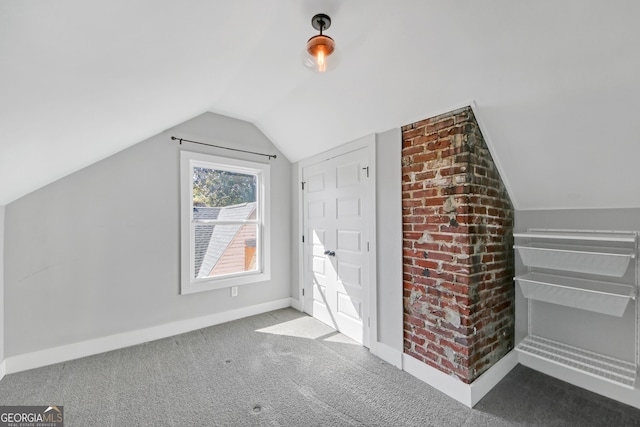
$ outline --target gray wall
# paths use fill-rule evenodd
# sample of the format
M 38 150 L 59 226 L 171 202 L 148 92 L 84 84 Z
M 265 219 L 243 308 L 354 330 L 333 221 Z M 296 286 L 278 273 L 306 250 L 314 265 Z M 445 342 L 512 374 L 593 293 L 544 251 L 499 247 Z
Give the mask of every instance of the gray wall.
M 38 190 L 6 206 L 5 249 L 5 288 L 6 306 L 5 355 L 9 357 L 49 348 L 281 299 L 290 297 L 290 195 L 291 164 L 255 126 L 249 123 L 213 114 L 206 113 Z M 238 297 L 232 298 L 228 289 L 179 296 L 180 241 L 179 236 L 179 153 L 181 149 L 271 163 L 271 204 L 272 270 L 271 281 L 241 286 Z M 233 147 L 277 154 L 278 158 L 270 161 L 262 157 L 185 143 L 182 147 L 170 139 L 171 135 Z
M 0 206 L 0 364 L 4 359 L 4 291 L 4 246 L 5 210 L 5 206 Z
M 299 176 L 298 165 L 296 161 L 291 168 L 291 183 L 290 187 L 292 196 L 291 201 L 291 253 L 291 298 L 299 304 L 298 308 L 302 308 L 302 301 L 299 300 L 300 278 L 300 270 L 302 262 L 300 258 L 299 248 L 300 242 L 299 222 L 301 198 L 301 180 Z
M 376 179 L 377 187 L 376 200 L 377 204 L 376 208 L 377 222 L 376 228 L 377 240 L 377 261 L 378 341 L 383 343 L 401 352 L 403 351 L 403 310 L 402 221 L 402 174 L 401 167 L 402 139 L 401 130 L 398 128 L 376 135 Z
M 627 360 L 633 361 L 635 352 L 635 304 L 631 303 L 621 318 L 593 313 L 538 301 L 533 301 L 531 322 L 534 333 Z M 620 209 L 546 210 L 516 211 L 514 232 L 525 231 L 529 228 L 543 228 L 632 231 L 640 231 L 640 208 Z M 516 343 L 527 335 L 528 301 L 523 297 L 519 286 L 516 286 Z M 516 253 L 516 275 L 523 274 L 526 270 Z M 629 270 L 628 275 L 633 277 L 633 272 Z

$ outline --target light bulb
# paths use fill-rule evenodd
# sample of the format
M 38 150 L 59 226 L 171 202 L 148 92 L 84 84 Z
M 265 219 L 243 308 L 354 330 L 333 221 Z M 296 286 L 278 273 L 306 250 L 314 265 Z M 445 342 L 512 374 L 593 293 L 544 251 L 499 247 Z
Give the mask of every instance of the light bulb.
M 319 50 L 317 55 L 317 59 L 318 71 L 321 72 L 325 72 L 326 70 L 326 64 L 325 55 L 323 50 Z

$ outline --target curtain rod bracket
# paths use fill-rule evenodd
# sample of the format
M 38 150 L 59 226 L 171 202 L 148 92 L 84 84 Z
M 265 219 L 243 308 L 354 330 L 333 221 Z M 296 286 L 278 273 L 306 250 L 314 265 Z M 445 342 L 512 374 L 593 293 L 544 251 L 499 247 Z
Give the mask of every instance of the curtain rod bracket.
M 180 138 L 171 135 L 171 140 L 175 140 L 179 141 L 179 144 L 182 145 L 183 141 L 192 143 L 202 145 L 218 148 L 235 151 L 263 156 L 269 158 L 269 160 L 272 158 L 277 158 L 277 155 L 273 154 L 268 154 L 250 151 L 227 147 L 211 144 Z

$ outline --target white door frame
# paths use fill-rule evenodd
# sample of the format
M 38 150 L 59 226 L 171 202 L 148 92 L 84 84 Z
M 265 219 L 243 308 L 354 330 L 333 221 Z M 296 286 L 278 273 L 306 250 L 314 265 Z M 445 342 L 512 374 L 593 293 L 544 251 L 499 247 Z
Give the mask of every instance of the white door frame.
M 377 269 L 376 230 L 376 151 L 375 147 L 376 135 L 371 134 L 309 158 L 299 161 L 298 166 L 298 176 L 301 181 L 304 167 L 306 167 L 359 149 L 366 148 L 369 159 L 369 177 L 366 190 L 367 206 L 362 206 L 371 214 L 367 229 L 369 237 L 368 270 L 369 281 L 367 289 L 368 319 L 363 319 L 363 322 L 367 322 L 369 331 L 369 348 L 372 353 L 377 354 L 377 278 L 376 273 Z M 304 277 L 304 244 L 301 239 L 304 234 L 304 199 L 300 182 L 297 182 L 298 190 L 300 195 L 298 205 L 298 256 L 299 264 L 298 299 L 301 311 L 305 310 L 303 293 Z

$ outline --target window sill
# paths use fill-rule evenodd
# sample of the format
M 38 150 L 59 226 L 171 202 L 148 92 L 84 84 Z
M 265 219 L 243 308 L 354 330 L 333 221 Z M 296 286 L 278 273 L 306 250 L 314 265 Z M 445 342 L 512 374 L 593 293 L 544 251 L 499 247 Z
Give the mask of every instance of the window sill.
M 255 272 L 257 273 L 247 274 L 222 278 L 202 279 L 181 284 L 181 294 L 183 295 L 214 290 L 230 288 L 230 287 L 267 281 L 270 279 L 270 275 L 265 272 Z

